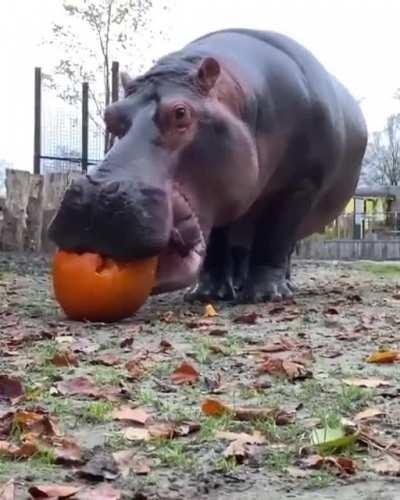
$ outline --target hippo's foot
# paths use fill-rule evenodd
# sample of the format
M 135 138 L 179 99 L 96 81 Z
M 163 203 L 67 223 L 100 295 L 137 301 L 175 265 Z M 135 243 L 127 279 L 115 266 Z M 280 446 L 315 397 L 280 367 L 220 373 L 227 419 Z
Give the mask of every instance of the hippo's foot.
M 286 268 L 277 268 L 265 265 L 257 266 L 252 269 L 245 285 L 238 297 L 238 303 L 254 303 L 266 301 L 270 301 L 279 302 L 286 299 L 290 299 L 293 297 L 294 285 L 286 277 Z
M 231 279 L 225 277 L 217 276 L 213 273 L 202 273 L 196 285 L 187 292 L 184 298 L 188 302 L 197 302 L 206 303 L 214 301 L 233 301 L 236 297 L 236 292 Z

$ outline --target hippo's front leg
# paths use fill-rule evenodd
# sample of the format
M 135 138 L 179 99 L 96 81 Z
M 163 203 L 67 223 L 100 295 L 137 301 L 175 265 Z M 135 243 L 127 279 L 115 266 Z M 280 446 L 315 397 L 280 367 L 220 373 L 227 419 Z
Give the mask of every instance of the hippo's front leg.
M 234 279 L 235 280 L 234 264 L 233 257 L 230 251 L 228 237 L 229 228 L 216 228 L 212 230 L 207 247 L 207 251 L 205 259 L 198 281 L 194 286 L 185 296 L 185 299 L 190 302 L 194 301 L 205 302 L 212 300 L 233 300 L 236 296 Z
M 268 205 L 257 223 L 250 259 L 249 273 L 244 287 L 238 298 L 240 303 L 252 303 L 266 301 L 279 301 L 292 298 L 294 289 L 290 279 L 290 261 L 299 229 L 311 207 L 311 200 L 315 199 L 315 186 L 310 182 L 305 182 L 301 188 L 291 193 L 279 193 Z

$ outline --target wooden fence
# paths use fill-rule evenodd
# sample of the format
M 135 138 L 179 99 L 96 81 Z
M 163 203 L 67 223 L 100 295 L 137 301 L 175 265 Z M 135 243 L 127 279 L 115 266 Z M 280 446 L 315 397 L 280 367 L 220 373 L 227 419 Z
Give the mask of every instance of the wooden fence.
M 79 176 L 78 172 L 50 173 L 42 175 L 10 169 L 6 171 L 6 198 L 0 201 L 0 250 L 7 251 L 21 251 L 48 252 L 53 250 L 53 246 L 47 237 L 47 229 L 58 208 L 65 190 L 73 179 Z M 369 239 L 359 240 L 326 240 L 323 235 L 315 235 L 300 242 L 297 248 L 296 257 L 301 259 L 354 260 L 362 259 L 375 260 L 400 260 L 400 239 L 373 240 Z
M 42 175 L 17 170 L 9 169 L 6 172 L 6 196 L 0 205 L 0 249 L 4 251 L 20 251 L 47 252 L 52 250 L 53 246 L 47 237 L 47 229 L 58 208 L 65 190 L 72 180 L 80 174 L 75 172 L 53 173 Z

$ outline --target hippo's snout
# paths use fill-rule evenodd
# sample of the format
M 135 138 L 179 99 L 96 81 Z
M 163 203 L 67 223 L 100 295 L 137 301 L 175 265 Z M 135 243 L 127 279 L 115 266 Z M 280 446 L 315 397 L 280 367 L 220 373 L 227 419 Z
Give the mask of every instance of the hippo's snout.
M 172 211 L 170 199 L 167 192 L 159 187 L 146 185 L 140 186 L 125 180 L 95 181 L 88 176 L 83 177 L 71 184 L 66 192 L 59 210 L 49 228 L 49 237 L 62 249 L 74 251 L 91 251 L 123 259 L 143 258 L 158 255 L 169 242 L 172 223 Z

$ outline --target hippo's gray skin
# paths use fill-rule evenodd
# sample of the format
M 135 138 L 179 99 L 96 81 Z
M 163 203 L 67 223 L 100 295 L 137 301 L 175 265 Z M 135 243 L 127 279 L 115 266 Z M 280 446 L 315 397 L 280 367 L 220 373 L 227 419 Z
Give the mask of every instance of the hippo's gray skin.
M 205 300 L 237 298 L 240 302 L 254 302 L 292 297 L 288 265 L 293 247 L 298 240 L 319 230 L 339 215 L 354 192 L 367 142 L 366 126 L 358 104 L 341 84 L 323 68 L 310 52 L 288 37 L 271 32 L 231 29 L 209 34 L 192 42 L 180 51 L 163 57 L 144 75 L 136 79 L 122 78 L 126 97 L 106 108 L 105 119 L 108 128 L 118 139 L 101 164 L 91 175 L 83 176 L 68 189 L 50 229 L 50 236 L 59 247 L 76 251 L 91 250 L 123 260 L 159 255 L 158 279 L 154 294 L 194 285 L 187 298 Z

